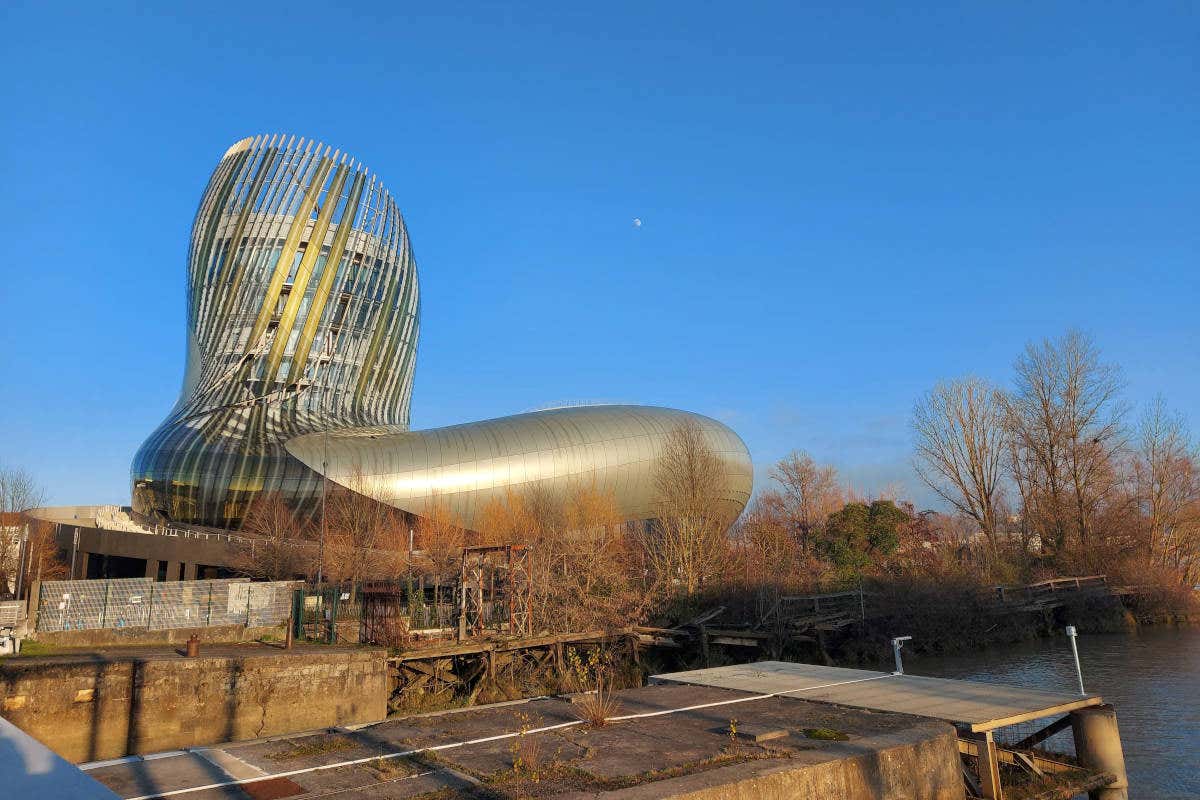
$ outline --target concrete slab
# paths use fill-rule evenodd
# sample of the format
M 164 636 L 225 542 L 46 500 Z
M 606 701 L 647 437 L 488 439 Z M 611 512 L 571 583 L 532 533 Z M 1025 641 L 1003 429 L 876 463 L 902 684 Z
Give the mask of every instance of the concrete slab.
M 945 724 L 903 715 L 868 713 L 785 697 L 762 698 L 745 692 L 693 685 L 662 685 L 617 692 L 619 720 L 597 728 L 583 724 L 571 698 L 553 698 L 381 722 L 361 728 L 231 744 L 159 758 L 97 767 L 92 773 L 125 798 L 146 798 L 167 793 L 171 800 L 260 797 L 277 783 L 296 786 L 294 797 L 409 798 L 440 790 L 448 797 L 478 796 L 477 789 L 495 798 L 535 795 L 544 797 L 613 796 L 655 790 L 644 797 L 676 796 L 679 786 L 705 786 L 719 793 L 728 781 L 745 783 L 750 796 L 761 782 L 787 794 L 816 792 L 823 786 L 884 785 L 894 798 L 961 798 L 954 730 Z M 732 718 L 748 730 L 786 731 L 786 736 L 760 743 L 731 739 L 728 728 Z M 814 728 L 835 729 L 844 741 L 809 740 L 803 731 Z M 848 790 L 829 796 L 871 797 Z M 537 763 L 517 768 L 517 757 Z
M 652 682 L 718 687 L 759 694 L 779 694 L 855 708 L 898 713 L 944 720 L 978 733 L 1030 720 L 1053 716 L 1079 708 L 1103 704 L 1102 697 L 974 682 L 784 662 L 766 661 L 652 676 Z

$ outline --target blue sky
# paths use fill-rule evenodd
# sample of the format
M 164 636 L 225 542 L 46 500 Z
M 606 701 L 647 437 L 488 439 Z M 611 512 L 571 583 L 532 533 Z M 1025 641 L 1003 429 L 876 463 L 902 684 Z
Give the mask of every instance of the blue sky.
M 0 461 L 33 471 L 55 503 L 128 502 L 128 460 L 175 400 L 184 360 L 184 258 L 191 218 L 210 171 L 231 142 L 254 133 L 280 131 L 315 137 L 349 151 L 383 177 L 405 214 L 420 266 L 424 315 L 412 414 L 416 428 L 487 418 L 572 400 L 613 400 L 675 406 L 718 417 L 743 435 L 760 471 L 795 447 L 835 463 L 864 492 L 897 481 L 922 504 L 930 498 L 910 473 L 908 414 L 915 397 L 939 378 L 972 372 L 1004 382 L 1023 342 L 1080 326 L 1126 371 L 1129 401 L 1140 405 L 1159 392 L 1199 426 L 1200 164 L 1200 13 L 1194 3 L 678 4 L 644 2 L 595 4 L 195 4 L 4 4 L 0 133 L 0 274 Z

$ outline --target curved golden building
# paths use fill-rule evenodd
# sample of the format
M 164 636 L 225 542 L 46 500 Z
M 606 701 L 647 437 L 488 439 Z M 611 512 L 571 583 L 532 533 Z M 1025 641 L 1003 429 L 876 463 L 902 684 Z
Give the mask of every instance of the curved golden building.
M 134 511 L 170 521 L 238 528 L 249 503 L 262 492 L 279 492 L 300 512 L 312 510 L 319 496 L 322 468 L 334 482 L 348 484 L 352 475 L 368 476 L 366 493 L 414 514 L 427 507 L 431 493 L 445 495 L 468 526 L 484 501 L 504 489 L 587 480 L 613 492 L 628 519 L 649 517 L 648 488 L 656 456 L 669 430 L 689 419 L 697 422 L 729 470 L 725 496 L 735 516 L 750 498 L 750 456 L 738 436 L 718 422 L 684 412 L 631 406 L 604 406 L 562 409 L 421 432 L 408 431 L 420 311 L 416 265 L 402 215 L 381 182 L 345 154 L 313 141 L 277 135 L 240 140 L 224 154 L 208 184 L 193 223 L 188 258 L 187 368 L 180 397 L 166 419 L 141 446 L 132 464 Z

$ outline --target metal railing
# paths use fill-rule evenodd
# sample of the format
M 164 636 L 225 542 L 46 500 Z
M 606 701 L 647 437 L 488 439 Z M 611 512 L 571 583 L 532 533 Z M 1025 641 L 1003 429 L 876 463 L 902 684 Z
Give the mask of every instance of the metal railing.
M 250 542 L 255 540 L 251 537 L 247 537 L 229 533 L 225 533 L 202 531 L 166 526 L 155 526 L 144 531 L 148 534 L 206 541 L 219 541 L 228 543 L 239 542 Z
M 866 619 L 864 591 L 860 588 L 852 591 L 798 596 L 784 596 L 779 598 L 779 612 L 785 619 L 805 616 L 845 616 L 860 619 Z

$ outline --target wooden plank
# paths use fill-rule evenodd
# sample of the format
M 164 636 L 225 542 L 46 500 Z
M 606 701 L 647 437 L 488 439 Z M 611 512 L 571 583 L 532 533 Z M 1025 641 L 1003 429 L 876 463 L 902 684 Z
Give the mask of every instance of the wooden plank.
M 756 648 L 761 646 L 761 640 L 756 638 L 728 636 L 713 636 L 708 640 L 713 644 L 742 647 L 754 647 Z
M 1036 746 L 1047 739 L 1070 727 L 1071 722 L 1070 715 L 1061 718 L 1046 726 L 1040 730 L 1016 743 L 1013 748 L 1016 750 L 1026 750 Z
M 1027 754 L 1004 748 L 996 747 L 997 757 L 1000 763 L 1008 765 L 1021 765 L 1021 761 L 1026 761 L 1037 770 L 1043 773 L 1051 773 L 1055 774 L 1080 771 L 1079 766 L 1046 758 L 1037 754 Z M 979 753 L 979 743 L 965 738 L 958 738 L 958 751 L 965 755 L 977 757 Z
M 412 650 L 398 655 L 389 657 L 387 662 L 402 662 L 437 659 L 472 654 L 478 654 L 495 648 L 494 642 L 481 642 L 468 644 L 445 647 Z
M 1091 696 L 1071 702 L 1011 715 L 972 725 L 972 731 L 985 731 L 1064 713 L 1081 708 L 1102 705 L 1104 701 L 1101 697 Z
M 746 630 L 728 629 L 707 628 L 705 629 L 710 637 L 723 636 L 735 637 L 747 639 L 754 639 L 765 640 L 771 638 L 771 634 Z
M 779 599 L 785 602 L 791 602 L 812 600 L 819 599 L 827 599 L 849 597 L 858 598 L 860 594 L 858 590 L 852 591 L 823 594 L 798 596 L 784 596 Z
M 1102 704 L 1102 698 L 993 684 L 935 678 L 781 662 L 760 662 L 751 664 L 654 676 L 656 681 L 698 684 L 757 693 L 783 693 L 805 699 L 879 711 L 902 713 L 947 720 L 976 734 L 1031 720 L 1061 715 L 1075 709 Z
M 647 634 L 638 634 L 638 643 L 641 645 L 671 648 L 682 648 L 681 644 L 673 639 L 652 636 Z
M 647 626 L 635 626 L 631 629 L 636 633 L 655 634 L 673 636 L 690 636 L 690 632 L 675 628 L 663 628 Z

